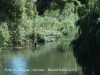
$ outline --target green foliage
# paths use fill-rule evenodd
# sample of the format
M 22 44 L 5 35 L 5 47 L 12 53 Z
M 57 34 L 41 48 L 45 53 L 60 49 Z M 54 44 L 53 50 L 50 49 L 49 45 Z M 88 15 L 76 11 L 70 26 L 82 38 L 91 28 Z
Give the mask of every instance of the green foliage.
M 99 20 L 100 16 L 100 10 L 97 8 L 100 8 L 100 4 L 99 6 L 100 1 L 98 0 L 88 0 L 90 1 L 86 0 L 88 1 L 84 4 L 84 8 L 82 4 L 81 10 L 79 6 L 78 11 L 81 11 L 79 12 L 78 13 L 78 14 L 80 18 L 78 21 L 76 26 L 80 27 L 79 28 L 78 33 L 79 36 L 74 40 L 73 40 L 71 44 L 72 44 L 74 56 L 76 57 L 77 62 L 81 67 L 82 65 L 82 70 L 84 75 L 96 75 L 100 74 L 100 72 L 97 70 L 100 69 L 100 65 L 99 67 L 100 61 L 99 63 L 100 59 L 100 54 L 99 56 L 100 50 L 100 35 L 99 37 L 100 33 L 100 24 Z M 85 11 L 86 10 L 88 11 Z
M 19 43 L 24 39 L 31 35 L 33 30 L 33 23 L 32 25 L 33 21 L 33 17 L 34 19 L 37 15 L 37 12 L 35 2 L 37 1 L 33 0 L 14 0 L 16 1 L 12 0 L 9 1 L 5 0 L 1 0 L 1 6 L 0 11 L 1 9 L 0 14 L 0 18 L 1 22 L 6 22 L 7 23 L 6 27 L 8 28 L 4 28 L 4 31 L 2 31 L 3 35 L 5 39 L 5 41 L 8 41 L 9 38 L 10 43 L 16 44 L 14 43 L 18 42 L 16 43 L 20 42 Z M 5 33 L 6 29 L 8 33 L 9 32 L 10 33 L 5 34 Z M 1 23 L 1 26 L 4 26 L 3 23 Z M 8 34 L 10 35 L 7 35 Z
M 0 32 L 0 44 L 3 44 L 4 42 L 4 38 L 1 31 Z
M 77 14 L 75 14 L 71 11 L 69 12 L 72 12 L 68 15 L 64 14 L 66 15 L 59 14 L 59 17 L 58 14 L 59 11 L 57 9 L 57 15 L 54 11 L 53 13 L 52 11 L 47 13 L 47 11 L 43 17 L 39 17 L 41 16 L 37 17 L 34 21 L 34 25 L 36 25 L 34 27 L 36 32 L 41 34 L 42 36 L 43 34 L 43 38 L 44 37 L 46 41 L 51 41 L 55 40 L 55 36 L 57 38 L 62 36 L 63 32 L 65 36 L 65 34 L 71 34 L 72 32 L 75 28 L 75 26 L 74 25 L 76 20 L 78 19 Z
M 77 0 L 79 1 L 83 4 L 88 4 L 88 1 L 90 0 Z
M 20 9 L 20 6 L 16 4 L 18 3 L 15 3 L 19 1 L 10 0 L 12 1 L 5 0 L 1 0 L 1 10 L 0 8 L 1 12 L 0 10 L 2 20 L 5 21 L 8 17 L 8 19 L 13 20 L 16 18 L 20 18 L 21 17 L 20 13 L 22 12 L 18 9 Z
M 2 20 L 5 21 L 7 17 L 9 20 L 15 20 L 16 18 L 19 19 L 22 17 L 24 17 L 24 19 L 27 15 L 28 18 L 34 18 L 35 17 L 37 13 L 35 4 L 33 4 L 37 1 L 31 0 L 9 0 L 11 1 L 5 0 L 1 0 L 1 10 L 0 8 L 1 12 L 0 10 Z M 26 16 L 25 17 L 25 15 L 26 15 Z
M 44 15 L 48 16 L 52 16 L 55 17 L 61 15 L 59 14 L 60 10 L 59 9 L 57 10 L 46 10 L 44 13 Z
M 7 44 L 20 45 L 25 42 L 25 41 L 31 39 L 33 40 L 38 37 L 37 36 L 39 33 L 39 37 L 41 40 L 48 41 L 53 41 L 60 37 L 64 34 L 70 34 L 75 27 L 74 26 L 75 22 L 78 18 L 77 14 L 75 12 L 75 5 L 73 4 L 73 0 L 11 0 L 9 1 L 5 0 L 1 0 L 0 16 L 1 24 L 0 24 L 2 31 L 3 29 L 1 36 L 4 38 L 3 43 L 7 42 Z M 2 24 L 6 23 L 5 24 L 5 25 Z M 5 28 L 2 28 L 3 27 Z
M 1 22 L 0 29 L 0 45 L 4 45 L 5 43 L 9 42 L 10 36 L 9 38 L 9 33 L 8 29 L 7 24 L 6 22 L 2 23 Z
M 55 10 L 59 9 L 61 12 L 63 10 L 67 1 L 68 0 L 43 0 L 45 1 L 41 0 L 37 0 L 36 4 L 37 6 L 37 10 L 39 13 L 39 15 L 43 15 L 44 13 L 47 9 L 50 10 Z

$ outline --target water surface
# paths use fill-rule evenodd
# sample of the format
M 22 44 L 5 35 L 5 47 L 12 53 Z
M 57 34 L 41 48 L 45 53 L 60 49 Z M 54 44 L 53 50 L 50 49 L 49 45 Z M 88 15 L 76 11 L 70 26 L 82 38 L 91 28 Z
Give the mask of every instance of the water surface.
M 36 50 L 33 45 L 28 45 L 26 48 L 22 49 L 18 50 L 20 49 L 4 50 L 4 51 L 0 53 L 0 75 L 65 75 L 70 72 L 72 73 L 73 72 L 77 72 L 77 66 L 76 61 L 71 50 L 69 50 L 69 44 L 71 40 L 69 39 L 71 38 L 67 38 L 65 39 L 53 42 L 51 42 L 44 44 L 39 44 L 39 46 Z

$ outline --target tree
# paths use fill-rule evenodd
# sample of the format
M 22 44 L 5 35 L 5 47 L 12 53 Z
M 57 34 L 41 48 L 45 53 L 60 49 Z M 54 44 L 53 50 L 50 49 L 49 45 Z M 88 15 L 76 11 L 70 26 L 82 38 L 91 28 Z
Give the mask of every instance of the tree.
M 100 16 L 100 10 L 97 8 L 100 8 L 100 5 L 97 3 L 100 3 L 100 1 L 98 0 L 96 1 L 97 0 L 93 0 L 95 1 L 91 0 L 89 1 L 87 2 L 89 3 L 85 3 L 85 8 L 88 10 L 87 13 L 84 14 L 86 15 L 82 14 L 79 13 L 80 18 L 77 23 L 77 25 L 79 28 L 79 33 L 78 31 L 79 37 L 72 41 L 73 52 L 75 57 L 76 57 L 77 61 L 77 63 L 81 66 L 82 66 L 83 75 L 99 75 L 100 73 L 99 71 L 100 67 L 100 54 L 99 56 L 100 50 L 100 45 L 99 41 L 100 42 L 99 38 L 100 28 L 100 21 L 98 21 L 98 20 Z M 84 9 L 83 11 L 80 11 L 84 13 Z M 81 9 L 83 8 L 82 6 Z

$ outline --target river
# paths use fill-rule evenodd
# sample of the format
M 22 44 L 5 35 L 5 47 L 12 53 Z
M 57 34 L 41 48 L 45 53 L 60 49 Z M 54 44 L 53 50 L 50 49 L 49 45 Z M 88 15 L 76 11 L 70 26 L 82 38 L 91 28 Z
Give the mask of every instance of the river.
M 67 37 L 65 40 L 65 38 L 60 40 L 60 41 L 58 40 L 54 42 L 50 42 L 43 44 L 39 44 L 39 46 L 36 50 L 33 45 L 27 45 L 27 47 L 23 49 L 17 49 L 5 50 L 0 53 L 0 75 L 82 75 L 79 67 L 77 66 L 75 58 L 73 55 L 73 54 L 72 50 L 69 50 L 69 45 L 71 40 L 70 37 Z

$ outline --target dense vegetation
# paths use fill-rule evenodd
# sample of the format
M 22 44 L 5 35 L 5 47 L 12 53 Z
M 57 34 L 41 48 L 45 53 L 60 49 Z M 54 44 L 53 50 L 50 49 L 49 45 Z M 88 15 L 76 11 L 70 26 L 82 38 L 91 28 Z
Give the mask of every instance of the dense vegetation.
M 58 38 L 64 36 L 62 35 L 67 35 L 71 33 L 74 29 L 75 31 L 75 24 L 78 28 L 78 32 L 75 37 L 76 39 L 72 41 L 71 45 L 72 45 L 74 56 L 76 57 L 78 65 L 82 66 L 83 75 L 100 75 L 100 71 L 99 73 L 100 68 L 99 63 L 100 65 L 100 55 L 99 57 L 100 49 L 100 1 L 98 0 L 0 0 L 0 6 L 1 4 L 0 13 L 0 49 L 6 47 L 4 46 L 13 45 L 23 45 L 28 42 L 26 41 L 31 39 L 32 41 L 36 38 L 39 39 L 40 42 L 49 41 L 53 41 Z
M 80 8 L 78 5 L 78 14 L 80 18 L 79 19 L 77 22 L 76 26 L 80 27 L 79 28 L 77 36 L 77 38 L 73 41 L 72 41 L 71 45 L 72 44 L 74 56 L 75 56 L 78 64 L 82 67 L 83 75 L 100 75 L 100 70 L 99 72 L 100 68 L 100 1 L 98 0 L 86 0 L 84 1 L 80 0 L 80 2 L 82 5 Z
M 66 35 L 72 32 L 72 31 L 75 27 L 74 26 L 75 22 L 77 19 L 78 18 L 76 13 L 75 12 L 75 6 L 72 1 L 62 0 L 8 0 L 1 0 L 0 3 L 1 6 L 0 11 L 0 45 L 4 46 L 11 45 L 21 45 L 25 43 L 29 40 L 31 39 L 31 41 L 35 39 L 36 38 L 38 38 L 40 42 L 49 41 L 53 41 L 57 38 L 61 37 L 62 35 Z

